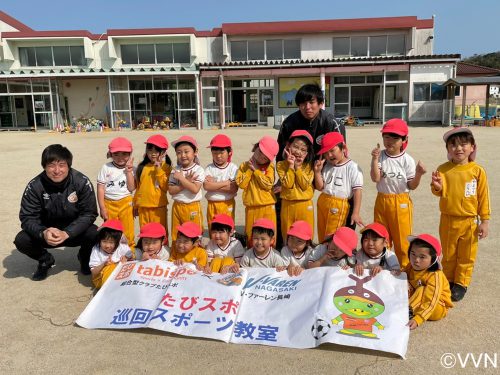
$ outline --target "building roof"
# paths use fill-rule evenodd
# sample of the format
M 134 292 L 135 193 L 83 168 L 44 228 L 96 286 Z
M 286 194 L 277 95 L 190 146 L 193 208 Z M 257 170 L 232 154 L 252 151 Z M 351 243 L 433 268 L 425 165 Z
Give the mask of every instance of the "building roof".
M 418 29 L 434 27 L 434 19 L 419 19 L 415 16 L 367 18 L 321 20 L 293 21 L 265 22 L 224 23 L 219 27 L 207 31 L 197 30 L 192 27 L 162 28 L 118 29 L 108 29 L 106 33 L 94 34 L 87 30 L 67 30 L 45 31 L 35 31 L 7 14 L 0 11 L 0 20 L 14 27 L 19 32 L 2 32 L 2 38 L 32 38 L 55 37 L 87 37 L 93 40 L 105 39 L 109 36 L 165 35 L 180 34 L 193 34 L 200 37 L 215 37 L 223 34 L 232 35 L 262 35 L 308 33 L 320 33 L 354 31 L 398 29 L 408 29 L 414 27 Z
M 500 70 L 488 67 L 473 64 L 462 62 L 457 62 L 457 76 L 493 76 L 500 75 Z
M 366 57 L 335 58 L 329 59 L 319 59 L 303 60 L 299 59 L 289 60 L 250 61 L 236 61 L 200 63 L 199 65 L 200 69 L 207 68 L 205 69 L 231 67 L 249 67 L 254 68 L 285 65 L 287 66 L 292 65 L 297 67 L 301 66 L 316 65 L 333 65 L 352 64 L 367 65 L 381 63 L 399 63 L 435 61 L 448 61 L 455 62 L 459 60 L 461 56 L 460 54 L 442 54 L 438 55 L 426 55 L 404 56 L 388 56 Z
M 276 34 L 299 33 L 320 33 L 346 31 L 360 31 L 390 29 L 406 29 L 416 27 L 417 29 L 426 28 L 433 28 L 435 20 L 431 19 L 418 20 L 416 16 L 406 16 L 404 17 L 392 17 L 370 18 L 321 20 L 295 21 L 271 22 L 226 23 L 222 24 L 222 33 L 229 35 L 255 35 Z
M 494 76 L 492 77 L 460 77 L 452 78 L 443 83 L 443 86 L 475 86 L 480 85 L 482 86 L 490 84 L 491 85 L 500 85 L 500 76 Z

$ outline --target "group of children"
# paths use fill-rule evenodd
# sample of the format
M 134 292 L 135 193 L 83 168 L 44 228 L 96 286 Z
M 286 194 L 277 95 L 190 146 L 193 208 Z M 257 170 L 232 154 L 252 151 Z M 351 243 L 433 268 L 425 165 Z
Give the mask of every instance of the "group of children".
M 412 236 L 413 207 L 409 192 L 419 186 L 425 167 L 405 152 L 408 142 L 408 126 L 402 119 L 391 119 L 381 129 L 384 149 L 378 144 L 372 151 L 370 176 L 378 191 L 374 211 L 374 222 L 364 226 L 360 213 L 363 176 L 357 164 L 349 158 L 347 145 L 342 135 L 336 132 L 327 133 L 322 139 L 320 152 L 314 155 L 312 136 L 305 130 L 295 130 L 286 144 L 282 160 L 275 165 L 280 184 L 276 184 L 274 160 L 279 150 L 278 144 L 272 137 L 264 136 L 253 146 L 251 158 L 238 167 L 231 161 L 233 150 L 230 138 L 222 134 L 217 135 L 209 142 L 213 160 L 204 170 L 198 159 L 198 144 L 194 138 L 185 135 L 172 143 L 177 159 L 175 167 L 167 155 L 168 141 L 163 135 L 157 134 L 147 138 L 145 157 L 135 169 L 133 163 L 131 142 L 122 137 L 113 139 L 109 145 L 110 162 L 104 165 L 98 176 L 97 194 L 101 217 L 105 220 L 99 231 L 99 240 L 93 250 L 90 262 L 94 285 L 99 288 L 120 261 L 153 259 L 170 260 L 176 264 L 191 263 L 204 272 L 237 272 L 240 267 L 270 267 L 296 276 L 305 269 L 323 266 L 333 266 L 352 271 L 360 277 L 367 268 L 373 277 L 384 269 L 398 276 L 403 270 L 408 276 L 410 315 L 409 328 L 414 329 L 426 320 L 438 320 L 445 316 L 452 303 L 463 298 L 469 284 L 477 250 L 477 239 L 487 237 L 490 212 L 488 186 L 484 169 L 475 163 L 476 144 L 470 128 L 454 128 L 444 135 L 449 161 L 432 173 L 431 191 L 439 197 L 441 214 L 440 233 L 443 252 L 439 240 L 428 234 Z M 235 198 L 241 188 L 245 211 L 245 234 L 243 244 L 235 237 Z M 284 247 L 279 251 L 274 248 L 276 232 L 275 192 L 279 190 L 282 198 L 281 225 Z M 209 241 L 204 247 L 201 242 L 203 232 L 202 187 L 206 192 Z M 171 248 L 167 231 L 167 192 L 174 200 L 171 215 Z M 315 189 L 320 191 L 316 209 L 316 222 L 319 245 L 313 243 L 314 214 L 313 197 Z M 134 243 L 134 216 L 138 216 L 140 227 L 139 242 Z M 361 225 L 361 247 L 357 250 L 358 239 L 355 231 L 349 228 L 349 224 Z M 353 205 L 349 223 L 350 201 Z

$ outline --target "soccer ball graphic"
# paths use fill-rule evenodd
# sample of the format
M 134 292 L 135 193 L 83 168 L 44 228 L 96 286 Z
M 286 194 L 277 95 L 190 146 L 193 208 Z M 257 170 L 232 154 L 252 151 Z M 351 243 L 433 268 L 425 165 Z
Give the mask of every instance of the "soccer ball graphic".
M 313 337 L 317 340 L 327 335 L 331 327 L 329 323 L 322 319 L 320 318 L 315 321 L 311 328 L 311 333 Z

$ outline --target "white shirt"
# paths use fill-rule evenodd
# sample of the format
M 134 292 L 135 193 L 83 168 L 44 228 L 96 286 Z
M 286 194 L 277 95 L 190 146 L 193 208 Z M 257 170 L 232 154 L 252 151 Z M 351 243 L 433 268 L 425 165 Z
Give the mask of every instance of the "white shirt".
M 355 258 L 351 257 L 344 256 L 343 258 L 336 260 L 331 258 L 325 261 L 321 266 L 339 267 L 343 267 L 348 266 L 355 264 Z M 315 262 L 321 259 L 328 251 L 328 243 L 317 245 L 312 252 L 309 257 L 308 262 Z
M 322 172 L 322 175 L 324 183 L 323 193 L 340 198 L 347 199 L 351 198 L 353 195 L 353 190 L 358 189 L 362 189 L 363 183 L 363 177 L 362 172 L 358 165 L 350 159 L 342 164 L 335 165 L 335 166 L 325 162 Z
M 397 194 L 410 192 L 409 191 L 407 183 L 412 180 L 415 176 L 416 165 L 414 160 L 410 155 L 403 151 L 402 153 L 396 156 L 391 156 L 387 154 L 385 150 L 380 155 L 378 166 L 380 170 L 381 176 L 380 180 L 376 185 L 378 192 L 386 194 Z
M 268 254 L 261 258 L 257 256 L 254 251 L 252 247 L 251 249 L 247 250 L 241 260 L 240 266 L 245 267 L 270 268 L 274 268 L 280 266 L 286 266 L 285 261 L 277 251 L 271 248 Z
M 215 182 L 231 181 L 235 181 L 236 176 L 238 168 L 235 164 L 230 162 L 224 167 L 219 167 L 213 163 L 209 164 L 205 170 L 205 175 L 213 177 Z M 235 197 L 238 193 L 232 193 L 217 191 L 207 191 L 205 195 L 206 199 L 210 201 L 224 201 L 229 200 Z
M 97 183 L 104 186 L 105 198 L 111 200 L 116 201 L 122 199 L 131 195 L 131 193 L 127 187 L 127 183 L 125 171 L 125 168 L 119 168 L 115 166 L 112 162 L 107 162 L 109 163 L 104 164 L 99 173 L 97 177 Z
M 156 254 L 159 260 L 168 261 L 170 257 L 170 250 L 168 246 L 163 245 L 158 254 Z M 136 248 L 135 251 L 136 260 L 142 260 L 144 252 L 143 253 L 142 249 Z
M 356 260 L 356 264 L 362 264 L 365 269 L 371 269 L 375 267 L 380 265 L 385 270 L 400 270 L 400 266 L 397 257 L 394 252 L 386 248 L 378 257 L 374 258 L 369 257 L 362 249 L 356 251 L 356 255 L 355 256 Z
M 217 257 L 231 257 L 239 264 L 242 258 L 245 253 L 245 250 L 240 241 L 235 238 L 231 238 L 226 246 L 227 247 L 222 248 L 213 241 L 211 239 L 208 243 L 206 247 L 206 251 L 209 259 L 210 260 Z
M 313 250 L 313 248 L 309 246 L 308 247 L 299 257 L 295 256 L 290 249 L 286 246 L 284 246 L 281 250 L 281 255 L 285 262 L 287 266 L 291 265 L 295 266 L 299 266 L 305 269 L 307 266 L 308 260 Z
M 191 192 L 186 189 L 182 189 L 179 193 L 172 195 L 173 200 L 177 202 L 186 203 L 190 203 L 198 201 L 201 201 L 203 195 L 201 187 L 200 190 L 195 194 Z M 205 173 L 203 167 L 197 164 L 190 167 L 185 169 L 177 165 L 176 170 L 181 170 L 184 176 L 189 173 L 193 173 L 195 177 L 195 181 L 203 184 L 205 177 Z M 173 170 L 169 177 L 169 185 L 179 185 L 179 181 L 174 177 L 175 170 Z
M 89 267 L 92 268 L 96 267 L 106 262 L 110 255 L 112 262 L 117 263 L 119 262 L 121 257 L 125 255 L 128 259 L 133 257 L 131 250 L 127 244 L 120 243 L 117 249 L 111 254 L 109 254 L 100 248 L 99 244 L 95 245 L 92 250 L 89 262 Z

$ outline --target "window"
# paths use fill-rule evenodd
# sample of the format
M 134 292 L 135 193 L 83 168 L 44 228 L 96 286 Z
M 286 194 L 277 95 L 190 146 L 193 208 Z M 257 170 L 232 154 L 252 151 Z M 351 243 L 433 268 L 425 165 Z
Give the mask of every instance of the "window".
M 414 101 L 442 101 L 445 97 L 446 90 L 441 84 L 437 83 L 414 83 Z
M 259 40 L 237 41 L 231 41 L 231 59 L 234 61 L 261 60 L 272 60 L 295 59 L 300 59 L 301 55 L 300 40 L 289 40 L 278 39 L 274 40 Z
M 350 37 L 337 37 L 333 38 L 333 57 L 345 57 L 368 56 L 394 56 L 405 55 L 405 34 L 399 34 L 397 35 L 360 36 Z
M 121 45 L 121 55 L 123 64 L 155 64 L 190 63 L 190 47 L 189 43 L 163 43 L 161 44 L 139 44 Z
M 83 46 L 54 46 L 52 47 L 19 47 L 19 53 L 21 66 L 81 66 L 86 65 Z
M 251 60 L 264 60 L 264 41 L 248 41 L 248 59 Z
M 351 56 L 367 56 L 368 54 L 368 37 L 351 37 Z
M 343 56 L 350 56 L 350 40 L 349 36 L 344 38 L 333 38 L 333 55 L 334 57 Z

